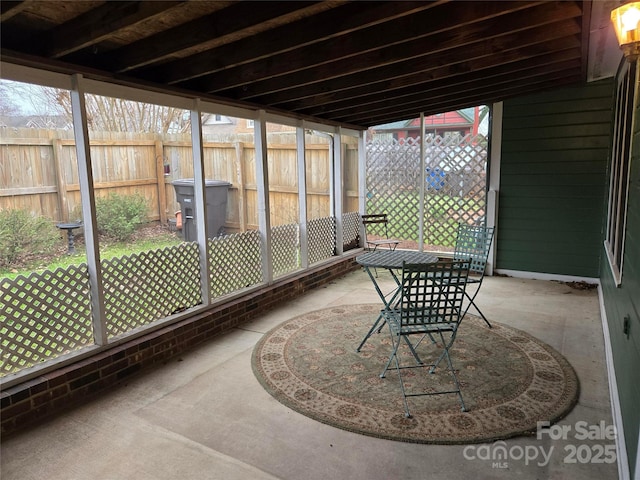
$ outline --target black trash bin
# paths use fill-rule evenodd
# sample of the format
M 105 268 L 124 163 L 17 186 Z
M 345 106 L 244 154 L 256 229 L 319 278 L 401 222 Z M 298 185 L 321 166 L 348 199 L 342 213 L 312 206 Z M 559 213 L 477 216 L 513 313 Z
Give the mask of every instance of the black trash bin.
M 207 226 L 210 237 L 218 236 L 224 233 L 224 227 L 226 216 L 227 195 L 228 189 L 231 185 L 229 182 L 217 180 L 205 180 L 205 191 L 207 211 Z M 197 235 L 195 217 L 196 219 L 194 182 L 193 178 L 174 180 L 172 184 L 175 190 L 177 200 L 180 204 L 181 208 L 183 237 L 185 241 L 197 241 Z

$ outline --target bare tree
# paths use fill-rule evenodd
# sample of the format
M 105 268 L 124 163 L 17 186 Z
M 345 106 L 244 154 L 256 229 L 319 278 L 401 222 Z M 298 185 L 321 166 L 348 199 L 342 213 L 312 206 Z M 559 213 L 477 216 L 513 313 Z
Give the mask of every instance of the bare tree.
M 144 133 L 179 133 L 188 131 L 190 127 L 190 118 L 189 113 L 181 109 L 91 94 L 87 94 L 85 98 L 88 126 L 90 130 L 99 131 L 133 132 Z M 67 126 L 72 124 L 72 113 L 70 92 L 66 90 L 15 82 L 1 81 L 0 86 L 0 115 L 6 110 L 10 114 L 19 114 L 21 109 L 16 104 L 17 100 L 33 114 L 46 117 L 59 116 L 65 116 Z
M 20 110 L 19 106 L 15 104 L 11 95 L 11 86 L 8 82 L 4 80 L 0 80 L 0 115 L 11 116 L 15 116 L 20 114 Z

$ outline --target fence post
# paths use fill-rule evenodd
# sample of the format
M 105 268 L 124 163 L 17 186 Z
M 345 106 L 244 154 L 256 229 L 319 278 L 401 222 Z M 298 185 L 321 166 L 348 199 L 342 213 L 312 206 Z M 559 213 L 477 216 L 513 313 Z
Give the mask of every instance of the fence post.
M 167 210 L 166 189 L 164 173 L 164 149 L 162 140 L 155 140 L 156 173 L 158 185 L 157 189 L 158 199 L 159 219 L 161 224 L 167 224 Z
M 61 140 L 56 137 L 52 139 L 52 153 L 56 178 L 57 198 L 57 202 L 59 213 L 59 221 L 63 222 L 67 222 L 69 218 L 67 192 L 66 184 L 60 163 L 61 151 Z
M 238 209 L 240 229 L 244 233 L 247 229 L 247 222 L 246 199 L 244 165 L 243 159 L 244 143 L 235 140 L 234 144 L 236 155 L 236 174 L 238 189 Z

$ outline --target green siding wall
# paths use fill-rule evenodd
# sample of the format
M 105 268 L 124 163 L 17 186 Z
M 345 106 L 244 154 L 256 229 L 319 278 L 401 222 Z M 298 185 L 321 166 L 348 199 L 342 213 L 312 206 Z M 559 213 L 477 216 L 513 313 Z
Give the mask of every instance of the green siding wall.
M 566 88 L 504 102 L 503 130 L 496 268 L 600 278 L 608 323 L 631 479 L 640 474 L 637 456 L 640 428 L 640 297 L 640 103 L 636 108 L 622 284 L 618 287 L 614 283 L 603 246 L 609 180 L 607 171 L 610 151 L 614 80 L 606 80 L 578 88 Z M 629 339 L 623 334 L 623 320 L 628 315 L 632 319 Z
M 633 141 L 624 254 L 621 286 L 616 287 L 603 248 L 602 255 L 601 282 L 611 341 L 627 451 L 629 458 L 629 466 L 632 478 L 640 478 L 640 466 L 636 457 L 638 447 L 640 423 L 640 211 L 640 108 L 636 105 L 635 114 L 635 128 Z M 623 320 L 628 315 L 632 318 L 629 339 L 623 332 Z
M 606 170 L 610 139 L 613 90 L 613 80 L 607 80 L 576 88 L 566 88 L 504 102 L 496 268 L 504 269 L 590 277 L 598 277 L 602 250 L 602 217 L 605 211 Z

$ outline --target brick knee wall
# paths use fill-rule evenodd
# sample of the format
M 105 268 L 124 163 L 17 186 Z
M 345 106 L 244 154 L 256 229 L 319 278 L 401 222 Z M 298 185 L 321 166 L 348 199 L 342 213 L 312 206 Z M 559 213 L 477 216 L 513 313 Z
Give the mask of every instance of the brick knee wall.
M 245 323 L 277 305 L 290 300 L 308 291 L 328 283 L 358 268 L 354 255 L 323 267 L 306 271 L 297 276 L 253 292 L 144 335 L 114 347 L 99 351 L 94 355 L 6 389 L 0 393 L 1 407 L 0 414 L 2 435 L 8 435 L 80 403 L 88 398 L 120 383 L 132 375 L 190 349 L 227 330 Z

